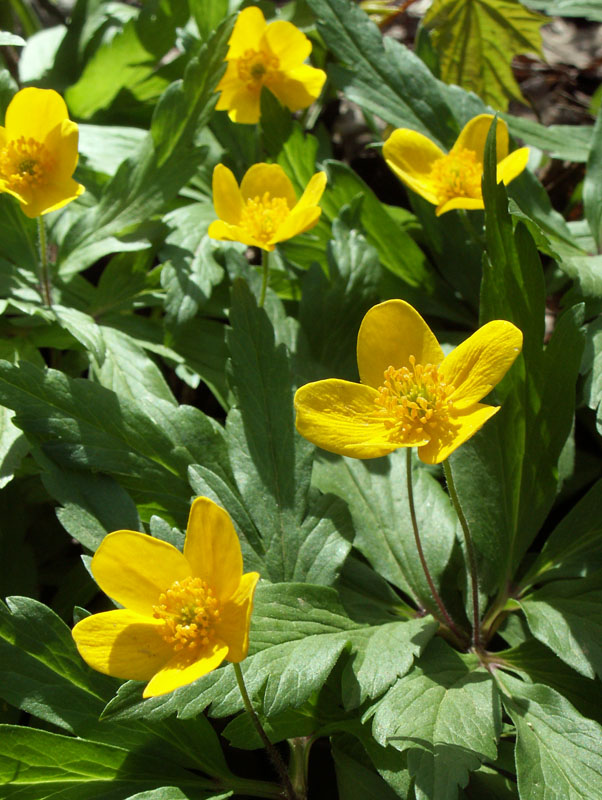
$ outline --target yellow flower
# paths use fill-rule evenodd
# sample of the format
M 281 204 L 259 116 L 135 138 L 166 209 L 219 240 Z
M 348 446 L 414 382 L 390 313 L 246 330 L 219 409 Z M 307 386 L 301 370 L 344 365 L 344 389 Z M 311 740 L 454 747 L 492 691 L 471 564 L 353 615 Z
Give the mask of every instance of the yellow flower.
M 407 129 L 396 129 L 383 145 L 383 154 L 387 164 L 402 182 L 429 202 L 437 206 L 436 212 L 437 216 L 453 209 L 484 209 L 481 184 L 483 172 L 483 162 L 486 140 L 493 116 L 488 114 L 482 114 L 469 121 L 464 127 L 450 152 L 446 154 L 433 142 L 423 134 Z M 508 129 L 505 121 L 498 119 L 496 132 L 497 154 L 497 182 L 509 183 L 525 169 L 528 159 L 528 148 L 523 147 L 508 155 Z
M 39 89 L 31 87 L 17 92 L 6 110 L 5 127 L 0 127 L 0 192 L 8 192 L 20 201 L 22 211 L 29 217 L 33 218 L 60 208 L 83 193 L 85 189 L 71 177 L 76 167 L 78 159 L 78 126 L 69 119 L 66 105 L 61 96 L 52 90 Z
M 291 182 L 281 167 L 275 164 L 257 163 L 246 172 L 239 187 L 232 172 L 221 163 L 216 166 L 213 173 L 213 202 L 218 219 L 209 225 L 208 234 L 214 239 L 240 242 L 270 251 L 274 250 L 276 243 L 289 239 L 314 227 L 318 221 L 322 210 L 318 205 L 326 184 L 326 174 L 322 171 L 312 176 L 299 202 Z
M 312 46 L 310 40 L 290 22 L 276 21 L 267 24 L 261 10 L 253 5 L 240 12 L 233 30 L 226 59 L 228 63 L 226 71 L 216 88 L 221 94 L 216 107 L 219 110 L 227 110 L 231 121 L 239 123 L 257 123 L 260 117 L 260 101 L 261 90 L 264 85 L 292 112 L 308 107 L 319 96 L 326 78 L 325 72 L 303 63 L 311 53 Z
M 487 323 L 445 357 L 433 333 L 415 309 L 403 300 L 389 300 L 373 307 L 364 318 L 358 335 L 357 354 L 361 384 L 335 379 L 322 380 L 302 386 L 296 393 L 297 429 L 306 438 L 328 451 L 361 459 L 383 456 L 400 447 L 417 446 L 421 461 L 431 464 L 440 463 L 469 438 L 500 408 L 478 403 L 503 377 L 521 351 L 522 337 L 521 331 L 508 321 L 498 320 Z
M 138 532 L 123 530 L 112 533 L 105 537 L 92 560 L 92 572 L 100 587 L 114 600 L 125 607 L 86 617 L 75 626 L 72 633 L 81 656 L 93 669 L 118 678 L 150 681 L 145 688 L 143 697 L 162 695 L 192 682 L 218 667 L 222 661 L 239 662 L 246 658 L 249 642 L 249 630 L 254 591 L 259 575 L 254 572 L 244 574 L 239 541 L 228 513 L 206 497 L 196 498 L 191 508 L 183 553 L 168 543 Z

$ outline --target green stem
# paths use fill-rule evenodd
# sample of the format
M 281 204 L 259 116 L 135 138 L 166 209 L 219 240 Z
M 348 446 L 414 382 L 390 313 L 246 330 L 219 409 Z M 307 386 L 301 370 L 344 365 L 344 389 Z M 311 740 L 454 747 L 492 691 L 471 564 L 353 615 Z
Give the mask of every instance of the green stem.
M 40 254 L 39 269 L 40 293 L 44 303 L 49 309 L 52 305 L 51 294 L 51 284 L 49 271 L 46 233 L 44 220 L 42 216 L 37 216 L 39 244 L 39 256 Z
M 268 262 L 268 252 L 262 249 L 262 282 L 260 296 L 258 305 L 261 309 L 264 305 L 268 282 L 269 271 Z
M 297 737 L 288 740 L 290 748 L 290 763 L 289 770 L 293 787 L 295 792 L 300 800 L 306 800 L 308 787 L 307 786 L 308 764 L 310 750 L 313 742 L 313 737 L 309 736 Z
M 450 496 L 462 528 L 471 579 L 473 614 L 473 645 L 476 650 L 480 649 L 481 644 L 480 615 L 478 589 L 478 572 L 475 552 L 467 521 L 462 510 L 457 493 L 451 470 L 447 459 L 443 461 L 444 471 Z
M 252 797 L 269 798 L 269 800 L 282 800 L 282 787 L 278 784 L 265 781 L 238 778 L 234 779 L 229 778 L 223 782 L 223 790 L 232 790 L 235 794 Z
M 253 707 L 247 691 L 240 665 L 237 663 L 233 663 L 234 671 L 243 702 L 257 733 L 262 741 L 270 759 L 279 776 L 287 800 L 299 800 L 294 790 L 286 767 L 279 753 L 269 739 Z
M 436 588 L 428 567 L 424 553 L 420 537 L 415 509 L 412 480 L 411 449 L 409 446 L 406 450 L 406 474 L 408 499 L 411 521 L 417 550 L 422 567 L 432 596 L 440 611 L 447 626 L 459 641 L 462 645 L 466 640 L 464 633 L 458 629 L 446 608 L 444 603 Z

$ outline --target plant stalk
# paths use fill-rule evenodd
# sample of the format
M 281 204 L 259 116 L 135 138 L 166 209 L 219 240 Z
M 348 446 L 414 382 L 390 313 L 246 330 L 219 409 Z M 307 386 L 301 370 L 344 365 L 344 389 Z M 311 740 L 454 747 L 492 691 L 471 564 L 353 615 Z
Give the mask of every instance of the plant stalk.
M 233 663 L 234 671 L 240 692 L 246 709 L 257 732 L 280 779 L 285 796 L 289 800 L 301 800 L 297 796 L 293 788 L 288 771 L 279 753 L 269 739 L 253 707 L 247 691 L 240 665 L 237 663 Z
M 268 282 L 269 272 L 268 259 L 269 253 L 265 250 L 262 249 L 261 253 L 262 255 L 262 282 L 258 307 L 261 308 L 264 306 Z
M 289 771 L 293 788 L 300 800 L 306 800 L 308 788 L 307 783 L 309 753 L 313 742 L 313 737 L 309 736 L 304 736 L 288 739 L 290 750 L 290 762 Z
M 468 524 L 460 504 L 450 466 L 447 459 L 443 463 L 444 471 L 450 496 L 462 528 L 471 579 L 473 614 L 473 647 L 478 650 L 481 648 L 481 636 L 480 617 L 478 589 L 478 574 L 476 556 Z
M 436 588 L 428 567 L 424 553 L 420 537 L 415 509 L 412 480 L 411 449 L 409 446 L 406 450 L 406 469 L 407 491 L 410 514 L 416 546 L 420 561 L 432 596 L 446 624 L 451 631 L 462 644 L 466 641 L 466 636 L 455 624 Z
M 40 214 L 37 218 L 39 245 L 39 272 L 40 292 L 43 302 L 48 308 L 52 308 L 51 289 L 51 283 L 49 270 L 48 257 L 47 241 L 45 225 L 43 217 Z

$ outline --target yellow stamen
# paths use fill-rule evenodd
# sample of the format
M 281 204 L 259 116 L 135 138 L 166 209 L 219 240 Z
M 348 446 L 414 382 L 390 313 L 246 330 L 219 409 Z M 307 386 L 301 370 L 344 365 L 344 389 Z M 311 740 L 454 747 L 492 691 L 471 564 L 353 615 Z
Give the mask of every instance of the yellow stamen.
M 454 403 L 449 398 L 454 390 L 454 386 L 443 382 L 438 373 L 438 366 L 430 364 L 416 364 L 415 356 L 409 356 L 410 368 L 404 367 L 399 369 L 389 366 L 384 373 L 384 383 L 378 388 L 379 396 L 374 400 L 384 418 L 385 425 L 389 428 L 397 427 L 403 436 L 428 434 L 434 425 L 439 426 L 447 420 Z
M 243 229 L 257 240 L 263 243 L 268 243 L 272 238 L 281 224 L 290 212 L 285 198 L 279 197 L 273 197 L 266 191 L 261 198 L 257 196 L 248 199 L 243 210 L 239 224 Z
M 174 645 L 174 650 L 180 650 L 186 647 L 191 649 L 210 644 L 215 625 L 220 619 L 220 610 L 218 601 L 215 597 L 212 590 L 205 581 L 197 577 L 188 577 L 180 581 L 175 581 L 169 589 L 160 595 L 158 604 L 153 606 L 153 616 L 166 622 L 161 633 L 167 642 Z
M 480 198 L 481 194 L 482 165 L 477 161 L 476 153 L 467 149 L 461 149 L 436 160 L 431 169 L 430 179 L 433 183 L 440 204 L 457 197 Z
M 54 167 L 54 162 L 45 145 L 30 137 L 26 139 L 22 136 L 17 139 L 9 141 L 0 151 L 0 177 L 6 182 L 9 189 L 18 193 L 26 189 L 46 184 Z
M 237 67 L 239 78 L 247 84 L 247 89 L 260 92 L 262 84 L 266 82 L 279 68 L 279 61 L 277 57 L 269 53 L 247 49 L 241 57 L 237 61 Z

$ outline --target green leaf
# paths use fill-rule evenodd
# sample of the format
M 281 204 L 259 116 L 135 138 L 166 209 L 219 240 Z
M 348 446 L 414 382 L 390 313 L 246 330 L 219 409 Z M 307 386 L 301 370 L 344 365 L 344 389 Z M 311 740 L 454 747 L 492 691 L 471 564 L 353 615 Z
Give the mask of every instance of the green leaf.
M 517 728 L 516 762 L 520 798 L 531 800 L 590 800 L 599 794 L 602 783 L 602 755 L 600 749 L 602 726 L 581 716 L 564 698 L 551 688 L 539 684 L 529 685 L 507 674 L 497 671 L 496 675 L 503 689 L 512 696 L 504 698 L 504 705 Z
M 434 639 L 412 671 L 400 679 L 369 713 L 373 718 L 373 731 L 376 741 L 382 745 L 391 745 L 401 751 L 408 751 L 408 768 L 415 781 L 416 800 L 456 800 L 458 787 L 467 785 L 469 772 L 478 768 L 484 759 L 495 760 L 497 752 L 496 742 L 501 732 L 501 711 L 498 694 L 493 681 L 474 656 L 463 656 L 454 651 L 440 639 Z
M 546 645 L 564 661 L 586 677 L 593 678 L 595 674 L 602 678 L 602 571 L 591 577 L 550 583 L 520 601 L 530 628 L 537 639 Z
M 522 96 L 512 73 L 511 64 L 513 56 L 526 52 L 542 54 L 540 27 L 547 22 L 546 18 L 530 11 L 517 0 L 434 0 L 423 20 L 439 56 L 442 81 L 451 84 L 457 84 L 469 91 L 473 91 L 494 108 L 506 109 L 510 99 L 522 101 Z
M 530 682 L 537 684 L 544 684 L 558 692 L 565 698 L 584 716 L 602 723 L 602 682 L 598 679 L 585 678 L 562 661 L 547 647 L 529 635 L 528 639 L 510 649 L 501 651 L 496 655 L 504 665 L 517 670 L 521 677 L 527 676 Z
M 147 132 L 140 128 L 104 125 L 92 125 L 83 123 L 78 126 L 79 134 L 78 148 L 81 164 L 87 168 L 110 176 L 114 175 L 121 163 L 138 151 Z
M 342 800 L 396 800 L 400 797 L 407 798 L 407 793 L 402 794 L 393 790 L 375 770 L 360 743 L 353 737 L 347 734 L 332 737 L 332 753 L 336 771 L 339 796 Z M 409 778 L 406 771 L 405 791 L 409 791 Z
M 546 126 L 524 117 L 519 117 L 506 113 L 499 115 L 507 122 L 511 134 L 521 139 L 528 145 L 532 145 L 547 152 L 553 158 L 570 161 L 578 163 L 587 161 L 591 146 L 593 129 L 591 125 L 554 125 Z
M 533 584 L 560 578 L 568 578 L 585 577 L 602 568 L 602 522 L 600 518 L 600 506 L 602 502 L 602 481 L 600 479 L 560 522 L 546 541 L 540 553 L 526 575 L 521 581 L 521 586 L 526 588 Z
M 0 361 L 0 402 L 16 410 L 15 421 L 27 434 L 29 440 L 40 446 L 46 456 L 67 469 L 105 472 L 115 477 L 137 502 L 144 502 L 173 516 L 183 525 L 188 515 L 190 493 L 186 476 L 189 464 L 203 462 L 219 472 L 225 457 L 221 427 L 195 408 L 184 406 L 175 408 L 173 404 L 147 394 L 124 398 L 88 380 L 72 379 L 57 371 L 40 369 L 26 362 L 17 367 Z
M 435 79 L 420 59 L 410 50 L 389 37 L 383 37 L 380 31 L 356 5 L 343 0 L 307 0 L 316 18 L 317 27 L 328 47 L 342 66 L 335 66 L 329 70 L 329 75 L 337 87 L 347 98 L 396 127 L 408 127 L 430 136 L 446 146 L 454 136 L 455 124 L 449 107 L 445 101 L 441 83 Z
M 23 46 L 27 43 L 23 38 L 19 36 L 6 31 L 0 31 L 0 46 L 10 45 L 15 46 Z
M 338 495 L 349 504 L 356 534 L 354 544 L 378 573 L 410 596 L 419 607 L 436 611 L 417 553 L 408 506 L 406 486 L 406 451 L 401 449 L 384 458 L 364 460 L 326 456 L 315 463 L 314 480 L 319 489 Z M 439 583 L 450 558 L 455 540 L 456 518 L 449 499 L 437 481 L 423 469 L 414 469 L 414 495 L 419 528 L 426 559 L 435 583 Z
M 582 17 L 594 22 L 602 22 L 602 10 L 599 5 L 598 0 L 528 0 L 527 5 L 537 10 L 542 11 L 550 16 L 575 17 Z
M 66 279 L 108 253 L 126 249 L 128 244 L 117 238 L 131 232 L 132 227 L 147 221 L 155 212 L 164 211 L 166 205 L 192 176 L 206 155 L 206 149 L 194 146 L 195 132 L 205 125 L 217 99 L 214 89 L 220 77 L 233 19 L 216 30 L 211 40 L 201 51 L 197 60 L 191 61 L 186 70 L 183 81 L 177 81 L 166 90 L 155 107 L 151 130 L 135 153 L 121 165 L 104 190 L 99 203 L 81 214 L 60 243 L 58 267 L 61 276 Z M 133 245 L 138 248 L 145 246 L 145 242 L 138 242 Z
M 230 8 L 230 4 L 229 0 L 189 0 L 190 10 L 193 16 L 202 39 L 206 40 L 229 12 Z
M 602 120 L 602 108 L 598 115 L 593 131 L 592 143 L 588 158 L 586 174 L 583 185 L 583 198 L 584 210 L 591 232 L 599 251 L 602 249 Z
M 151 788 L 168 785 L 177 786 L 188 800 L 206 800 L 229 797 L 229 793 L 216 792 L 209 780 L 198 777 L 172 765 L 167 768 L 155 758 L 132 753 L 126 749 L 20 726 L 2 725 L 0 729 L 0 780 L 6 800 L 43 800 L 59 795 L 66 800 L 90 800 L 101 797 L 105 800 L 123 800 L 144 786 Z

